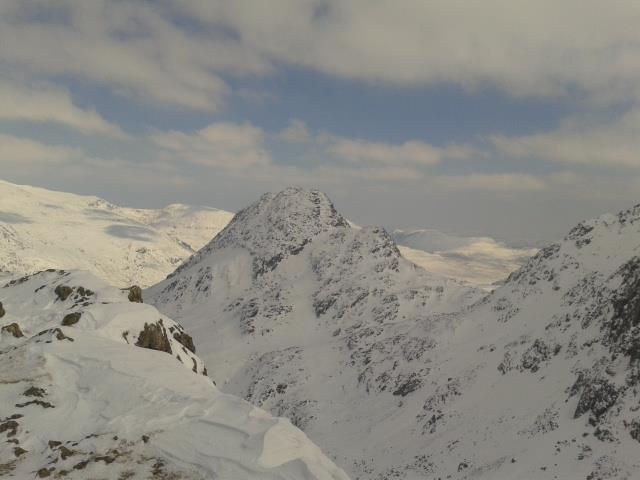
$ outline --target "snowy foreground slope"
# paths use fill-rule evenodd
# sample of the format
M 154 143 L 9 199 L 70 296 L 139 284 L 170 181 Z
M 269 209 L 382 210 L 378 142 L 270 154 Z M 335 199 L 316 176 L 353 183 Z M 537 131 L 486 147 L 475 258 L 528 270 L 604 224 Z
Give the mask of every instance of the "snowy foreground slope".
M 0 180 L 0 271 L 30 273 L 49 268 L 81 269 L 90 271 L 114 285 L 125 286 L 136 284 L 147 286 L 161 280 L 185 259 L 208 242 L 232 217 L 231 213 L 211 208 L 180 205 L 172 205 L 160 210 L 133 209 L 116 206 L 96 197 L 83 196 L 12 184 Z
M 227 479 L 286 479 L 347 480 L 347 476 L 322 454 L 303 434 L 286 420 L 275 418 L 238 398 L 220 393 L 195 354 L 192 340 L 180 326 L 149 305 L 129 302 L 137 299 L 136 293 L 112 288 L 88 273 L 51 270 L 20 278 L 3 275 L 0 282 L 0 478 L 123 479 Z
M 390 238 L 380 228 L 351 229 L 323 194 L 292 189 L 268 195 L 240 213 L 216 238 L 166 280 L 146 292 L 160 310 L 173 314 L 200 340 L 202 358 L 215 367 L 210 374 L 226 389 L 293 421 L 356 479 L 631 479 L 640 475 L 640 207 L 580 224 L 561 242 L 544 248 L 494 292 L 481 299 L 478 292 L 428 274 L 402 259 Z
M 398 244 L 401 254 L 410 261 L 433 273 L 463 281 L 488 290 L 494 290 L 495 284 L 507 278 L 509 274 L 521 267 L 525 262 L 538 251 L 533 248 L 520 248 L 510 247 L 489 237 L 463 237 L 448 235 L 436 230 L 424 229 L 411 231 L 395 230 L 392 234 L 393 240 Z

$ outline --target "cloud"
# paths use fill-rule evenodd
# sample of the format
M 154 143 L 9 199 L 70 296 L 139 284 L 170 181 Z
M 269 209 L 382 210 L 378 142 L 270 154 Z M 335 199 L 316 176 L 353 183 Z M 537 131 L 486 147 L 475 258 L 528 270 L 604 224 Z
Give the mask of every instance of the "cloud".
M 311 133 L 305 122 L 299 119 L 292 119 L 288 126 L 275 136 L 276 140 L 292 144 L 306 144 L 307 148 L 315 150 L 316 154 L 326 159 L 331 158 L 340 162 L 349 164 L 347 168 L 361 167 L 353 172 L 361 171 L 366 176 L 365 167 L 377 170 L 376 177 L 383 178 L 381 174 L 387 168 L 394 178 L 418 174 L 417 167 L 428 167 L 449 159 L 469 159 L 478 152 L 469 146 L 452 144 L 444 147 L 438 147 L 416 139 L 398 143 L 383 142 L 354 138 L 347 138 L 325 132 Z
M 606 104 L 640 99 L 640 51 L 637 32 L 640 4 L 634 0 L 618 0 L 614 6 L 598 0 L 540 0 L 535 2 L 494 0 L 480 2 L 428 0 L 383 1 L 355 0 L 269 0 L 185 0 L 149 2 L 62 0 L 53 3 L 46 0 L 29 0 L 22 2 L 0 2 L 0 57 L 4 66 L 41 76 L 68 76 L 101 84 L 120 94 L 155 103 L 202 110 L 219 110 L 231 88 L 223 78 L 230 76 L 253 76 L 273 73 L 283 64 L 301 66 L 341 78 L 401 85 L 428 85 L 454 84 L 466 89 L 497 88 L 512 95 L 556 96 L 578 91 L 591 101 Z
M 293 119 L 286 128 L 281 131 L 278 135 L 279 139 L 287 143 L 304 143 L 308 142 L 312 140 L 311 135 L 304 121 L 297 119 Z
M 123 131 L 117 126 L 105 120 L 93 109 L 82 109 L 74 105 L 68 91 L 48 85 L 26 86 L 4 82 L 0 82 L 0 120 L 11 121 L 22 121 L 40 123 L 50 122 L 57 123 L 84 133 L 100 134 L 118 138 L 126 137 Z
M 220 107 L 229 89 L 219 72 L 233 74 L 252 74 L 263 73 L 271 68 L 268 62 L 239 42 L 216 32 L 183 26 L 176 17 L 179 12 L 173 12 L 161 2 L 123 2 L 107 0 L 62 0 L 53 4 L 45 0 L 30 0 L 23 2 L 0 2 L 0 60 L 4 70 L 12 69 L 27 76 L 52 77 L 71 77 L 105 86 L 118 94 L 163 105 L 175 105 L 192 109 L 212 111 Z
M 446 190 L 477 190 L 497 192 L 535 192 L 547 189 L 547 183 L 543 178 L 528 174 L 512 173 L 484 174 L 474 173 L 466 175 L 443 175 L 431 178 L 431 182 L 433 186 Z
M 640 168 L 640 108 L 634 108 L 616 120 L 606 119 L 591 120 L 569 119 L 554 131 L 514 137 L 499 135 L 491 136 L 490 141 L 497 150 L 509 156 L 517 158 L 530 158 L 570 164 L 597 165 L 607 167 L 619 167 Z
M 219 167 L 231 170 L 259 166 L 266 166 L 271 162 L 270 155 L 264 147 L 264 132 L 259 128 L 249 124 L 238 124 L 226 122 L 217 122 L 210 125 L 192 134 L 175 131 L 167 132 L 155 132 L 150 137 L 153 144 L 160 149 L 161 155 L 166 161 L 176 157 L 180 160 L 208 167 Z
M 183 12 L 210 24 L 223 24 L 237 35 L 248 48 L 267 59 L 308 67 L 338 77 L 406 85 L 434 85 L 452 83 L 471 89 L 492 86 L 514 95 L 563 95 L 576 90 L 586 93 L 595 102 L 613 102 L 640 97 L 640 56 L 637 28 L 640 17 L 640 4 L 634 0 L 618 0 L 614 8 L 608 3 L 595 0 L 540 0 L 535 2 L 494 0 L 471 2 L 464 0 L 406 0 L 402 2 L 358 0 L 322 0 L 301 2 L 296 0 L 257 0 L 229 1 L 180 0 Z
M 379 142 L 369 142 L 371 141 L 332 138 L 327 140 L 327 151 L 334 156 L 355 163 L 390 164 L 411 164 L 427 166 L 439 163 L 442 158 L 442 151 L 439 149 L 420 141 L 409 141 L 396 145 Z
M 4 134 L 0 134 L 0 156 L 3 168 L 8 169 L 14 169 L 31 170 L 36 167 L 60 165 L 67 163 L 82 156 L 82 152 L 80 149 L 64 146 L 56 146 L 44 144 L 28 138 L 18 137 Z

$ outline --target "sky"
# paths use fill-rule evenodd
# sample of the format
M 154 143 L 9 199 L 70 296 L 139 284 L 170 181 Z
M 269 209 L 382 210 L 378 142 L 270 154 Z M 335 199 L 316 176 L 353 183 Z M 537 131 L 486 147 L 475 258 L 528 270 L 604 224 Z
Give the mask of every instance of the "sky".
M 640 204 L 640 3 L 636 0 L 438 0 L 5 0 L 0 3 L 0 179 L 100 197 L 121 205 L 153 208 L 176 202 L 203 205 L 236 211 L 266 192 L 294 185 L 323 189 L 353 222 L 396 228 L 433 228 L 460 235 L 489 235 L 517 245 L 535 245 L 561 238 L 577 221 Z

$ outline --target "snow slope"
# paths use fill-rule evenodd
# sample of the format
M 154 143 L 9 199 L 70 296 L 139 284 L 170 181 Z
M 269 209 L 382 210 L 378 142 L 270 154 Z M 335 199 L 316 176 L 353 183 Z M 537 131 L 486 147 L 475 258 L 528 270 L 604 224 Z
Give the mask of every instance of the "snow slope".
M 452 329 L 451 314 L 478 300 L 480 292 L 454 281 L 429 274 L 401 257 L 395 244 L 383 229 L 374 227 L 352 228 L 321 192 L 291 188 L 277 194 L 268 194 L 236 215 L 229 225 L 212 241 L 164 281 L 146 291 L 145 296 L 162 311 L 180 320 L 203 346 L 203 358 L 216 369 L 212 374 L 224 390 L 239 395 L 280 415 L 290 418 L 343 467 L 358 476 L 374 477 L 396 463 L 400 452 L 417 455 L 422 448 L 417 444 L 407 450 L 404 443 L 392 439 L 394 432 L 404 437 L 412 435 L 399 420 L 411 393 L 429 385 L 430 353 L 438 345 L 438 336 L 447 336 Z M 410 469 L 422 472 L 421 460 L 412 458 Z
M 52 191 L 28 186 L 19 186 L 0 180 L 0 270 L 22 273 L 31 273 L 51 267 L 88 270 L 114 285 L 123 286 L 135 284 L 147 286 L 161 280 L 185 259 L 204 245 L 227 224 L 233 214 L 220 210 L 176 204 L 160 210 L 133 209 L 115 206 L 99 198 Z
M 89 273 L 51 270 L 20 278 L 4 275 L 0 280 L 0 474 L 2 478 L 126 479 L 257 479 L 288 479 L 347 480 L 347 476 L 325 457 L 303 434 L 286 420 L 275 418 L 236 397 L 222 394 L 207 375 L 190 338 L 180 326 L 147 304 L 129 302 L 130 292 L 112 288 Z
M 222 233 L 169 278 L 146 292 L 159 309 L 177 316 L 201 341 L 203 358 L 216 367 L 212 373 L 226 390 L 291 419 L 356 479 L 587 479 L 635 479 L 640 475 L 640 385 L 640 207 L 579 224 L 560 242 L 542 249 L 497 289 L 479 300 L 478 292 L 430 275 L 402 259 L 390 238 L 380 228 L 351 229 L 322 193 L 292 189 L 268 195 L 239 214 Z
M 489 237 L 464 237 L 448 235 L 436 230 L 423 229 L 410 231 L 394 230 L 392 237 L 399 247 L 401 254 L 407 259 L 431 272 L 466 282 L 488 290 L 494 289 L 497 283 L 507 278 L 509 274 L 521 267 L 530 257 L 537 253 L 537 249 L 529 248 L 516 248 L 510 247 Z

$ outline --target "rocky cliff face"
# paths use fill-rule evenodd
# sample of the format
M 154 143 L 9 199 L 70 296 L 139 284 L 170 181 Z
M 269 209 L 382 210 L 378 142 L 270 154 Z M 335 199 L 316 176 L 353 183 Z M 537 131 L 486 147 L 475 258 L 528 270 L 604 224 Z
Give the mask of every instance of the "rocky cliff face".
M 130 300 L 130 291 L 111 287 L 88 273 L 50 270 L 22 277 L 0 275 L 0 297 L 6 313 L 0 322 L 0 439 L 0 476 L 14 478 L 53 478 L 76 479 L 99 478 L 130 479 L 282 479 L 347 480 L 347 476 L 330 461 L 297 429 L 286 420 L 275 418 L 236 397 L 222 394 L 207 375 L 203 362 L 196 356 L 193 339 L 180 325 L 148 305 Z

